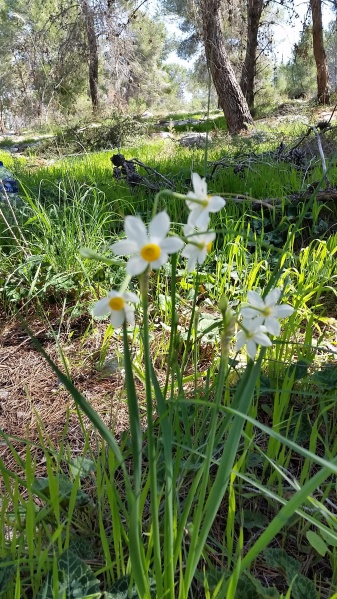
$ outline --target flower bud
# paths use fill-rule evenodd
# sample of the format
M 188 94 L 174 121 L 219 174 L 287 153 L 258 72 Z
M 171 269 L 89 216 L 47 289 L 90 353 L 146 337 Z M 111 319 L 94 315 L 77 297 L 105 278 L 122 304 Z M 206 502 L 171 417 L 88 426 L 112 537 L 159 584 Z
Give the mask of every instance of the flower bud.
M 224 316 L 227 310 L 228 306 L 228 299 L 226 295 L 224 294 L 222 294 L 222 295 L 219 302 L 219 307 L 220 311 L 223 315 Z
M 220 298 L 219 307 L 222 314 L 223 322 L 223 328 L 221 334 L 221 343 L 222 355 L 224 358 L 229 356 L 229 351 L 230 343 L 235 331 L 235 326 L 237 319 L 237 314 L 229 307 L 229 303 L 227 298 L 224 293 Z

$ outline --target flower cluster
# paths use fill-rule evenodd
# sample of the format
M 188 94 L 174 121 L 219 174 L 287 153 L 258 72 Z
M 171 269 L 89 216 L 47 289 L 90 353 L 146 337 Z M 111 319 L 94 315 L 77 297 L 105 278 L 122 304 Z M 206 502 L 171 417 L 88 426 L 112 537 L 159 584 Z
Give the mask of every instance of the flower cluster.
M 148 268 L 157 270 L 167 262 L 170 254 L 174 254 L 183 249 L 182 256 L 187 258 L 187 272 L 193 271 L 197 264 L 203 264 L 215 238 L 215 233 L 207 230 L 210 218 L 210 213 L 215 213 L 222 209 L 225 204 L 225 200 L 217 196 L 207 196 L 207 182 L 196 173 L 192 173 L 193 192 L 187 192 L 186 203 L 190 211 L 188 222 L 184 228 L 184 235 L 185 241 L 177 236 L 168 236 L 170 228 L 170 219 L 166 211 L 159 212 L 151 221 L 147 227 L 139 217 L 129 216 L 125 217 L 124 229 L 126 238 L 116 242 L 111 247 L 112 252 L 118 256 L 130 256 L 126 266 L 127 274 L 131 277 L 140 275 L 145 272 Z M 110 312 L 110 320 L 115 328 L 120 327 L 126 321 L 130 324 L 134 324 L 134 311 L 129 302 L 135 303 L 139 302 L 139 298 L 130 292 L 121 293 L 116 291 L 111 291 L 106 298 L 101 299 L 94 305 L 93 312 L 94 316 L 101 316 Z
M 220 211 L 226 204 L 225 200 L 218 196 L 207 196 L 207 181 L 194 172 L 192 178 L 193 191 L 187 192 L 186 201 L 189 212 L 188 220 L 183 229 L 183 239 L 175 235 L 169 235 L 171 221 L 166 211 L 156 214 L 147 227 L 138 216 L 126 216 L 124 226 L 125 238 L 114 243 L 110 248 L 115 255 L 129 257 L 125 267 L 129 278 L 140 275 L 150 269 L 157 270 L 167 262 L 170 255 L 182 250 L 181 255 L 187 259 L 187 272 L 195 271 L 197 265 L 202 265 L 211 249 L 216 236 L 214 231 L 209 230 L 210 215 Z M 281 289 L 275 288 L 263 298 L 255 291 L 248 291 L 248 305 L 241 308 L 239 314 L 242 318 L 239 324 L 241 330 L 238 332 L 235 348 L 237 352 L 246 344 L 248 357 L 255 359 L 258 345 L 269 347 L 272 343 L 268 334 L 276 336 L 280 335 L 280 325 L 278 319 L 284 318 L 292 314 L 293 308 L 287 304 L 277 305 L 282 293 Z M 108 296 L 98 301 L 93 308 L 93 314 L 98 317 L 110 313 L 111 322 L 115 328 L 122 326 L 125 321 L 130 324 L 134 325 L 134 308 L 131 304 L 138 304 L 140 299 L 133 292 L 122 291 L 111 291 Z M 233 313 L 230 320 L 231 324 L 230 329 L 232 336 L 237 318 Z
M 272 289 L 263 299 L 256 291 L 248 291 L 247 295 L 248 305 L 243 307 L 240 312 L 242 319 L 240 325 L 241 329 L 237 335 L 235 350 L 239 351 L 245 344 L 247 348 L 247 353 L 250 358 L 254 359 L 256 355 L 258 345 L 266 347 L 273 345 L 267 333 L 278 337 L 280 333 L 280 324 L 278 320 L 289 316 L 293 313 L 294 308 L 287 304 L 277 305 L 283 291 L 279 288 Z

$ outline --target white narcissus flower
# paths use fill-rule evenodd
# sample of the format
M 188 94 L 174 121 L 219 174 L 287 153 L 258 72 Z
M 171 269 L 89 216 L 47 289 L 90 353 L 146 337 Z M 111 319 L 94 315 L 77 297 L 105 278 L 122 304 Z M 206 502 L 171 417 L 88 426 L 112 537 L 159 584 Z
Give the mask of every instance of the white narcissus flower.
M 149 224 L 148 231 L 145 225 L 139 217 L 131 216 L 126 216 L 124 228 L 127 238 L 114 243 L 111 247 L 112 251 L 117 255 L 131 255 L 126 267 L 127 273 L 131 276 L 135 276 L 144 272 L 148 266 L 154 269 L 158 269 L 167 262 L 169 254 L 173 254 L 182 249 L 184 243 L 178 236 L 166 237 L 170 227 L 170 220 L 166 211 L 162 211 L 155 216 Z
M 237 335 L 237 340 L 235 346 L 235 352 L 239 351 L 245 344 L 247 348 L 247 353 L 250 358 L 254 361 L 257 351 L 257 346 L 260 345 L 266 347 L 270 347 L 272 343 L 268 336 L 265 334 L 267 330 L 265 326 L 250 319 L 243 319 L 241 324 L 242 328 Z
M 244 318 L 252 318 L 256 323 L 265 325 L 267 332 L 277 337 L 280 333 L 280 325 L 277 319 L 281 318 L 285 318 L 289 316 L 294 312 L 294 308 L 287 304 L 276 305 L 280 298 L 282 291 L 280 288 L 275 288 L 268 293 L 264 299 L 256 291 L 248 291 L 247 296 L 249 306 L 241 308 L 241 313 Z
M 215 232 L 208 232 L 210 231 L 192 233 L 193 229 L 189 223 L 184 227 L 184 234 L 189 237 L 190 237 L 189 242 L 185 247 L 181 255 L 188 259 L 187 268 L 188 272 L 195 270 L 196 264 L 203 264 L 207 255 L 210 251 L 214 240 L 216 236 Z
M 110 312 L 110 320 L 115 329 L 122 326 L 125 320 L 130 324 L 134 326 L 134 308 L 127 302 L 135 303 L 139 303 L 139 297 L 135 294 L 131 292 L 127 292 L 121 293 L 117 291 L 110 291 L 108 296 L 97 301 L 93 308 L 93 316 L 103 316 Z
M 187 192 L 187 198 L 192 198 L 186 200 L 187 205 L 191 212 L 188 218 L 188 223 L 200 229 L 206 229 L 209 222 L 209 213 L 215 213 L 220 211 L 225 206 L 226 202 L 224 199 L 218 196 L 207 196 L 207 184 L 205 179 L 200 177 L 199 173 L 192 173 L 192 178 L 193 192 Z

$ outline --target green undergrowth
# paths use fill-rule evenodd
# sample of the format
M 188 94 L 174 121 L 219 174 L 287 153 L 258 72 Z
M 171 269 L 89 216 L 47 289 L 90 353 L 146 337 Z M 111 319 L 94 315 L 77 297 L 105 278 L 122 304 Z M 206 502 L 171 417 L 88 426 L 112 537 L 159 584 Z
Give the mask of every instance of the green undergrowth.
M 335 206 L 318 202 L 311 193 L 302 201 L 291 203 L 286 196 L 306 189 L 302 173 L 287 163 L 276 163 L 270 157 L 237 171 L 233 165 L 220 167 L 208 181 L 208 190 L 227 199 L 226 207 L 211 219 L 217 238 L 207 258 L 197 273 L 188 274 L 181 258 L 150 275 L 146 294 L 138 280 L 132 280 L 131 291 L 143 293 L 143 306 L 133 328 L 114 333 L 108 322 L 98 361 L 103 364 L 109 348 L 117 354 L 122 343 L 125 384 L 119 394 L 129 412 L 129 430 L 118 434 L 106 426 L 72 382 L 72 363 L 60 349 L 67 373 L 61 371 L 35 339 L 34 343 L 72 398 L 81 426 L 80 452 L 71 446 L 70 411 L 56 447 L 48 436 L 46 424 L 39 421 L 39 444 L 1 432 L 13 468 L 0 463 L 4 489 L 1 502 L 0 593 L 5 599 L 109 599 L 163 597 L 185 599 L 336 599 L 337 574 L 336 405 L 336 277 L 337 234 L 334 228 Z M 113 181 L 109 152 L 64 158 L 47 167 L 30 169 L 14 159 L 10 166 L 20 180 L 22 203 L 12 210 L 4 203 L 0 220 L 0 294 L 6 315 L 45 315 L 52 304 L 59 313 L 59 332 L 63 322 L 90 312 L 94 302 L 122 284 L 125 273 L 124 263 L 112 264 L 110 245 L 123 236 L 123 218 L 130 214 L 140 215 L 145 223 L 151 219 L 155 195 L 144 188 L 130 189 L 124 181 Z M 233 351 L 233 330 L 226 331 L 226 310 L 236 310 L 246 299 L 248 290 L 262 291 L 278 286 L 295 312 L 282 324 L 281 335 L 253 361 Z M 153 142 L 124 149 L 125 158 L 137 157 L 172 181 L 178 194 L 190 191 L 191 157 L 194 171 L 204 174 L 205 153 Z M 167 209 L 177 234 L 188 216 L 184 199 L 170 197 L 166 203 L 160 196 L 158 210 Z M 209 148 L 209 162 L 224 156 L 224 150 Z M 100 254 L 104 260 L 89 259 L 83 247 Z M 94 319 L 84 335 L 98 335 Z M 322 180 L 318 164 L 309 176 Z M 279 198 L 279 205 L 252 202 Z M 335 182 L 335 169 L 329 164 L 329 181 Z M 226 309 L 219 308 L 220 299 L 226 297 Z M 230 157 L 242 152 L 236 145 Z M 45 468 L 41 477 L 41 455 Z
M 238 562 L 241 546 L 247 550 L 277 516 L 280 509 L 298 488 L 306 485 L 315 471 L 314 458 L 302 459 L 300 477 L 298 470 L 298 453 L 288 443 L 335 456 L 335 423 L 333 415 L 333 392 L 336 369 L 313 371 L 309 363 L 302 360 L 288 365 L 283 363 L 282 384 L 261 374 L 249 417 L 256 418 L 258 404 L 262 406 L 264 425 L 274 429 L 259 430 L 259 424 L 245 423 L 239 458 L 231 477 L 229 488 L 208 539 L 188 597 L 282 598 L 306 599 L 331 598 L 337 582 L 337 533 L 332 505 L 336 497 L 335 483 L 329 479 L 320 486 L 318 495 L 311 497 L 287 519 L 285 528 L 263 552 L 253 568 L 238 575 L 235 595 L 221 593 Z M 41 445 L 27 445 L 26 441 L 5 437 L 17 464 L 17 475 L 0 468 L 7 493 L 3 495 L 2 516 L 3 535 L 0 550 L 0 589 L 4 598 L 31 597 L 54 599 L 57 588 L 70 598 L 103 596 L 109 599 L 139 597 L 130 577 L 128 518 L 125 493 L 119 465 L 112 451 L 102 444 L 94 452 L 90 447 L 90 430 L 83 429 L 85 444 L 80 457 L 73 457 L 67 442 L 68 428 L 66 424 L 60 447 L 56 448 L 41 435 Z M 212 401 L 212 384 L 202 390 L 199 385 L 184 401 L 177 396 L 170 405 L 171 415 L 184 426 L 176 430 L 174 442 L 174 502 L 183 509 L 184 499 L 193 487 L 193 481 L 205 458 L 205 436 L 208 416 L 207 402 Z M 211 467 L 215 470 L 221 456 L 226 412 L 220 410 Z M 158 483 L 162 484 L 164 475 L 165 445 L 160 442 L 157 447 Z M 132 447 L 126 434 L 118 441 L 125 460 L 132 462 Z M 193 523 L 191 519 L 184 534 L 181 559 L 188 550 Z M 46 477 L 35 473 L 41 452 L 46 458 Z M 225 387 L 225 402 L 229 401 L 234 389 L 233 382 Z M 148 467 L 145 461 L 142 465 L 142 480 L 146 487 Z M 213 381 L 217 370 L 211 369 L 208 380 Z M 153 581 L 153 597 L 157 596 Z
M 170 131 L 178 133 L 181 132 L 196 132 L 219 131 L 227 131 L 227 124 L 224 116 L 217 115 L 212 117 L 207 118 L 203 117 L 193 117 L 192 121 L 200 119 L 203 122 L 189 122 L 184 124 L 176 123 L 170 118 L 170 125 L 163 128 L 166 131 Z
M 307 599 L 332 598 L 337 582 L 337 528 L 335 518 L 336 490 L 335 475 L 327 476 L 312 493 L 305 491 L 323 464 L 335 464 L 336 442 L 335 396 L 337 369 L 325 344 L 326 336 L 316 334 L 319 319 L 311 317 L 305 332 L 298 329 L 298 321 L 295 315 L 283 333 L 281 341 L 267 351 L 247 415 L 227 491 L 220 505 L 189 590 L 179 592 L 182 597 L 221 597 L 247 599 L 280 598 Z M 49 439 L 43 423 L 39 422 L 40 444 L 34 444 L 6 435 L 2 435 L 17 466 L 11 471 L 0 465 L 4 489 L 1 514 L 3 534 L 0 549 L 0 589 L 4 598 L 31 598 L 78 597 L 115 599 L 144 596 L 137 591 L 130 563 L 130 537 L 127 492 L 120 461 L 102 430 L 105 442 L 92 444 L 91 427 L 82 425 L 81 455 L 74 455 L 70 446 L 69 414 L 57 448 Z M 193 545 L 193 527 L 200 508 L 194 487 L 208 454 L 207 441 L 219 373 L 219 344 L 221 320 L 202 322 L 203 311 L 200 307 L 199 319 L 192 319 L 190 332 L 180 329 L 180 344 L 175 347 L 177 381 L 171 381 L 166 407 L 169 417 L 158 414 L 154 422 L 156 429 L 172 424 L 172 458 L 174 528 L 181 537 L 181 548 L 176 548 L 178 561 L 186 560 Z M 233 361 L 222 392 L 210 458 L 210 485 L 222 460 L 224 445 L 228 435 L 228 408 L 235 408 L 245 365 Z M 145 561 L 151 597 L 159 597 L 152 571 L 152 522 L 145 502 L 149 489 L 149 465 L 144 455 L 141 465 L 143 532 L 149 540 Z M 158 436 L 156 450 L 159 514 L 167 507 L 164 492 L 166 476 L 168 431 Z M 128 432 L 116 438 L 131 483 L 136 484 L 133 470 L 134 446 Z M 139 379 L 144 381 L 144 345 L 138 335 L 133 350 L 133 362 Z M 212 348 L 213 358 L 207 372 L 199 371 L 206 347 Z M 289 288 L 289 297 L 303 318 L 308 309 Z M 271 527 L 270 546 L 253 547 Z M 297 508 L 290 501 L 301 488 L 306 492 Z M 250 569 L 240 568 L 243 556 L 252 556 Z M 42 454 L 46 463 L 45 476 L 38 474 Z M 278 516 L 281 509 L 289 508 L 277 528 Z M 197 364 L 195 375 L 189 376 L 191 363 Z M 149 439 L 145 429 L 143 443 L 146 452 Z M 169 347 L 161 344 L 160 354 L 169 353 Z M 71 390 L 71 381 L 59 373 Z M 155 397 L 160 397 L 154 378 Z
M 11 213 L 7 205 L 3 204 L 3 216 L 0 220 L 0 248 L 1 254 L 0 291 L 5 309 L 10 310 L 36 300 L 54 302 L 67 297 L 69 301 L 82 304 L 89 297 L 95 297 L 98 286 L 110 287 L 113 281 L 119 282 L 118 267 L 111 273 L 99 264 L 89 262 L 79 256 L 78 247 L 89 247 L 107 255 L 112 241 L 123 233 L 123 218 L 128 214 L 137 214 L 146 220 L 150 218 L 155 195 L 144 186 L 130 187 L 126 182 L 112 178 L 111 153 L 106 152 L 65 158 L 48 166 L 28 168 L 23 161 L 12 158 L 6 162 L 20 182 L 22 203 Z M 235 242 L 245 255 L 245 270 L 238 270 L 238 277 L 242 279 L 255 264 L 276 260 L 278 249 L 283 247 L 290 230 L 295 232 L 294 249 L 296 253 L 316 239 L 328 240 L 336 214 L 334 204 L 324 205 L 313 200 L 300 227 L 296 227 L 297 218 L 304 206 L 303 202 L 291 203 L 287 198 L 290 194 L 306 191 L 302 173 L 287 163 L 269 162 L 254 163 L 236 171 L 235 166 L 218 166 L 209 182 L 209 191 L 227 197 L 226 208 L 219 217 L 214 217 L 213 223 L 218 232 L 217 243 L 207 262 L 207 271 L 212 281 L 216 269 L 227 263 L 228 248 Z M 175 185 L 176 192 L 185 193 L 190 189 L 191 151 L 183 148 L 167 146 L 161 141 L 123 150 L 126 159 L 136 158 L 162 174 Z M 169 200 L 165 207 L 178 229 L 187 216 L 187 209 L 183 201 Z M 202 150 L 193 151 L 194 170 L 204 173 L 204 155 Z M 212 162 L 225 154 L 210 149 L 208 175 L 213 172 Z M 310 175 L 310 180 L 316 180 L 320 174 L 318 164 Z M 331 184 L 335 184 L 336 170 L 331 168 L 329 175 Z M 253 201 L 267 200 L 267 205 L 258 205 Z M 239 202 L 230 194 L 240 194 L 241 198 Z M 139 168 L 139 172 L 152 179 L 145 171 Z M 269 246 L 276 247 L 275 252 L 265 249 Z M 277 199 L 280 203 L 274 207 L 272 199 Z M 155 173 L 152 180 L 158 183 Z
M 162 117 L 162 121 L 165 117 L 165 120 L 181 120 L 190 118 L 199 119 L 205 118 L 206 114 L 205 112 L 196 111 L 194 112 L 188 113 L 184 112 L 180 113 L 170 113 Z M 211 111 L 210 116 L 218 116 L 223 113 L 219 110 L 215 111 Z

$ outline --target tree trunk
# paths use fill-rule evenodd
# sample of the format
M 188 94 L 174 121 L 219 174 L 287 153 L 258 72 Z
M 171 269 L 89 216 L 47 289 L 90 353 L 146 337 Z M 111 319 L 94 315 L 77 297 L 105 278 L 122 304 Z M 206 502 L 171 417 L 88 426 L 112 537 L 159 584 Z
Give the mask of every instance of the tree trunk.
M 323 37 L 322 10 L 321 0 L 310 0 L 310 5 L 312 14 L 313 28 L 312 32 L 313 38 L 313 50 L 316 64 L 317 74 L 317 99 L 320 104 L 324 104 L 329 103 L 330 98 L 329 95 L 329 76 Z
M 221 27 L 220 10 L 220 0 L 200 0 L 200 7 L 202 19 L 203 31 L 203 37 L 207 62 L 218 96 L 220 105 L 226 119 L 229 133 L 234 134 L 238 133 L 243 129 L 247 129 L 247 125 L 252 124 L 253 120 L 246 101 L 237 81 L 226 51 Z
M 89 86 L 93 112 L 97 111 L 99 106 L 98 95 L 98 47 L 95 27 L 94 14 L 93 10 L 90 6 L 88 0 L 80 0 L 81 7 L 85 22 L 87 36 L 89 55 Z
M 247 0 L 247 42 L 245 58 L 242 70 L 240 85 L 241 89 L 250 109 L 254 109 L 254 83 L 256 72 L 256 59 L 258 44 L 258 33 L 264 0 Z

